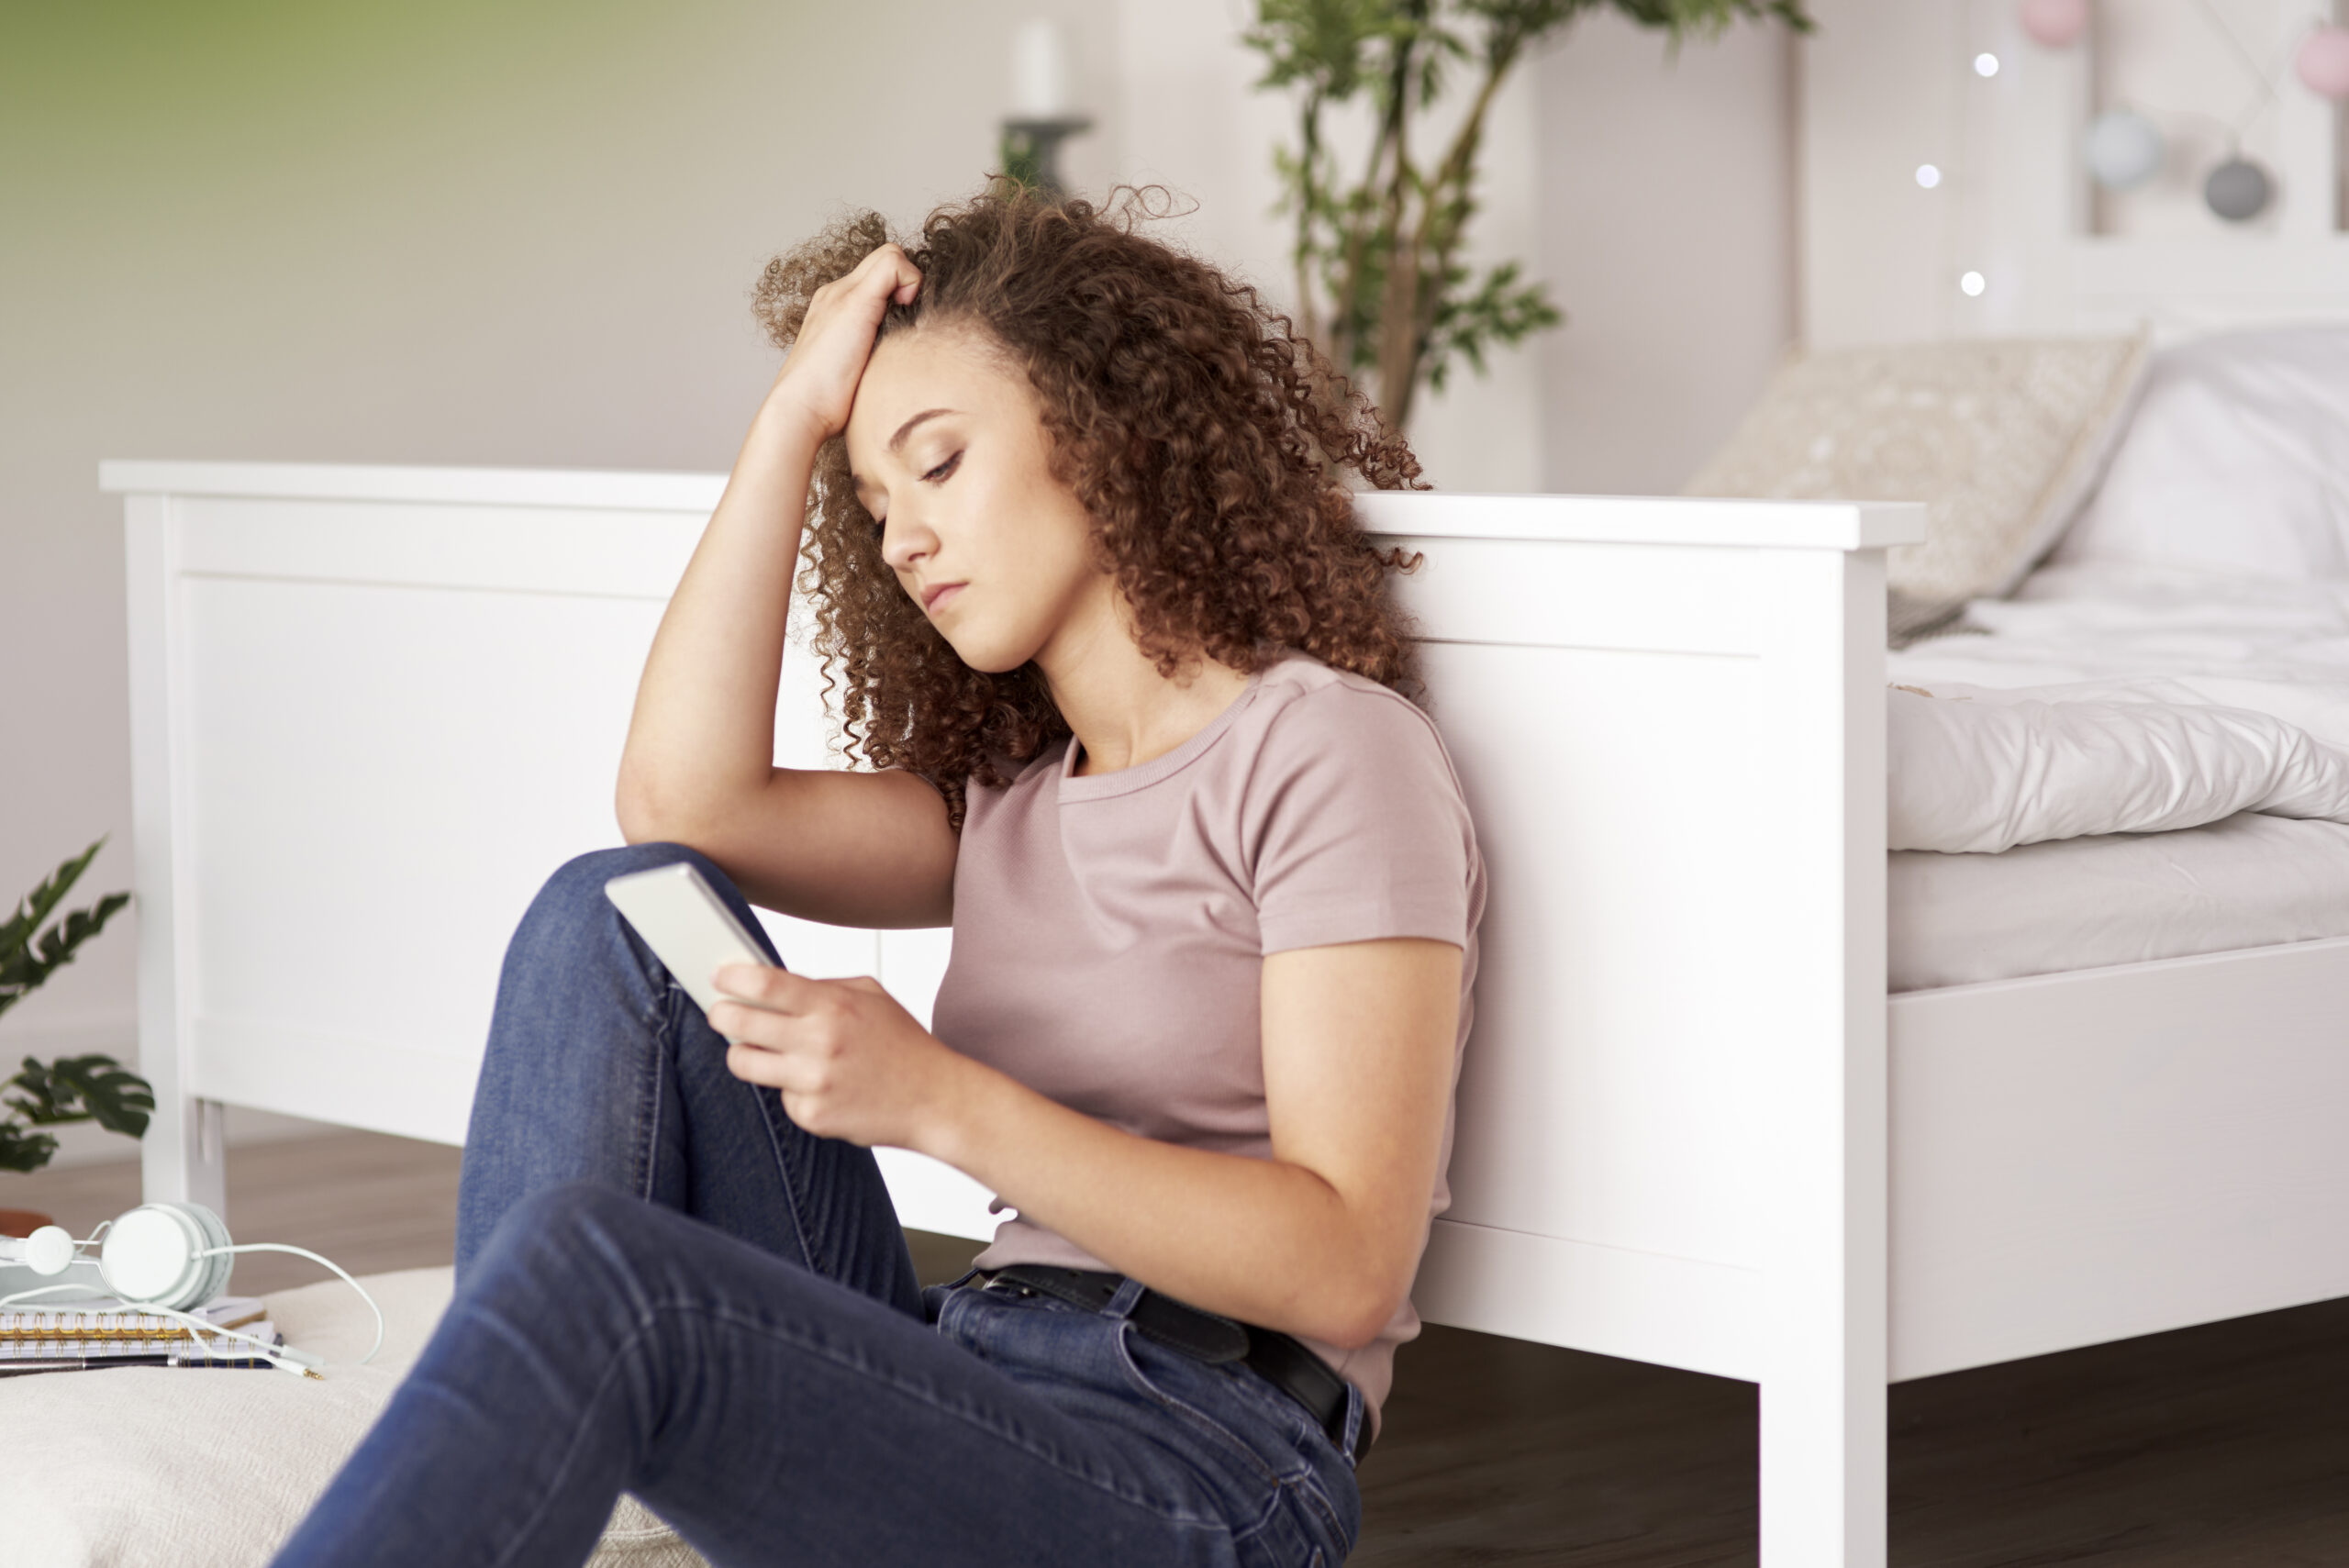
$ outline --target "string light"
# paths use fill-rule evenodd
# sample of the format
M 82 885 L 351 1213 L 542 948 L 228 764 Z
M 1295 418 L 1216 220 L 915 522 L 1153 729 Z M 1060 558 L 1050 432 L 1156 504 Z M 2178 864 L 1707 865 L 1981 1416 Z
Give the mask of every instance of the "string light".
M 1922 188 L 1930 190 L 1937 187 L 1942 182 L 1942 172 L 1936 165 L 1930 163 L 1920 164 L 1915 172 L 1916 183 Z
M 1985 292 L 1987 284 L 1984 275 L 1977 271 L 1968 271 L 1962 274 L 1959 283 L 1960 291 L 1969 297 L 1977 297 Z
M 2000 61 L 1996 54 L 1987 51 L 1976 55 L 1973 63 L 1976 75 L 1986 79 L 1994 77 L 2000 70 Z

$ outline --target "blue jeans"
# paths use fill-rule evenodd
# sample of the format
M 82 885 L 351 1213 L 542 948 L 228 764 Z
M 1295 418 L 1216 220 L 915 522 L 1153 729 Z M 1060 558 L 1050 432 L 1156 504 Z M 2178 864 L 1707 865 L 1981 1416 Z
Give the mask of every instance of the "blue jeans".
M 602 895 L 612 875 L 691 859 L 752 933 L 764 934 L 729 881 L 704 858 L 673 844 L 583 855 L 553 876 L 522 922 L 507 957 L 464 1156 L 454 1298 L 438 1329 L 388 1407 L 276 1559 L 278 1564 L 575 1565 L 586 1560 L 619 1493 L 633 1492 L 716 1565 L 1215 1564 L 1336 1568 L 1358 1532 L 1360 1504 L 1350 1461 L 1298 1404 L 1244 1367 L 1206 1365 L 1145 1339 L 1128 1322 L 1134 1285 L 1099 1313 L 967 1284 L 920 1289 L 872 1152 L 795 1127 L 775 1094 L 727 1073 L 724 1043 Z M 1348 1445 L 1364 1418 L 1358 1393 L 1349 1400 Z

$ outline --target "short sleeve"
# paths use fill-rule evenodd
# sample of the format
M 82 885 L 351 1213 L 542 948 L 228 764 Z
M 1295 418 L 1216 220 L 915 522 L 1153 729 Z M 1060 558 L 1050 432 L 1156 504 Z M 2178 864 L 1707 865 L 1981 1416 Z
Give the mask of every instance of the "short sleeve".
M 1453 769 L 1431 720 L 1408 700 L 1389 691 L 1334 684 L 1300 693 L 1269 724 L 1250 784 L 1245 812 L 1263 952 L 1409 936 L 1467 946 L 1477 854 L 1469 813 Z

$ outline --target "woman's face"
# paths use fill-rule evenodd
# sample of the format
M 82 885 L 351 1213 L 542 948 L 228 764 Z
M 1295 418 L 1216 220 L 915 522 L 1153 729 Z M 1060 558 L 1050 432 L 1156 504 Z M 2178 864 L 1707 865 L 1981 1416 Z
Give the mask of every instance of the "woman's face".
M 1049 439 L 1027 379 L 980 331 L 941 323 L 891 336 L 878 343 L 859 384 L 844 435 L 857 495 L 883 528 L 883 555 L 899 581 L 967 665 L 991 673 L 1015 670 L 1043 651 L 1111 582 L 1089 560 L 1090 519 L 1076 496 L 1048 472 Z

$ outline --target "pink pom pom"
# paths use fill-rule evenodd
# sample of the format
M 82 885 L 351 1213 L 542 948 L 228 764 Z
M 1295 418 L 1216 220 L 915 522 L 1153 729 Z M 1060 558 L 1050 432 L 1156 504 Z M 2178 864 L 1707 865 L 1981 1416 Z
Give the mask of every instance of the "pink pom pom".
M 2089 19 L 2089 0 L 2021 0 L 2018 17 L 2024 32 L 2034 41 L 2048 48 L 2064 48 L 2075 42 L 2086 29 Z
M 2325 27 L 2315 29 L 2302 42 L 2296 56 L 2296 72 L 2303 84 L 2317 94 L 2334 100 L 2349 96 L 2349 28 Z

